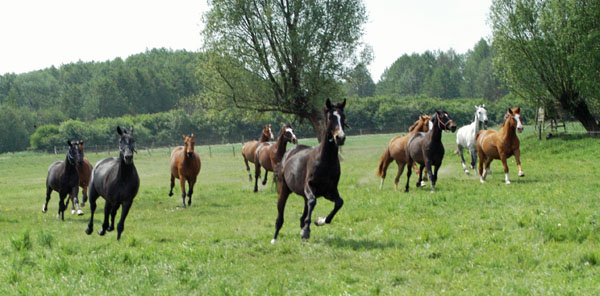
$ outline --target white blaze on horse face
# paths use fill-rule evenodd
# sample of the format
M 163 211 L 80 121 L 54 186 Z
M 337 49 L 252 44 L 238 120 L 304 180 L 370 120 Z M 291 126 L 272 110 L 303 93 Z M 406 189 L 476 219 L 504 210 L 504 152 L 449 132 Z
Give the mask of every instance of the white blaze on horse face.
M 341 122 L 341 117 L 337 111 L 334 111 L 333 114 L 337 119 L 338 123 L 338 134 L 336 134 L 340 137 L 345 137 L 345 132 L 344 134 L 343 128 Z
M 515 114 L 514 117 L 515 121 L 516 119 L 517 124 L 517 128 L 519 132 L 522 132 L 523 128 L 520 118 L 520 115 L 519 114 Z
M 433 129 L 433 124 L 431 120 L 428 122 L 428 129 L 431 130 Z
M 272 132 L 272 130 L 269 126 L 269 131 L 270 139 L 274 139 L 274 136 Z
M 285 132 L 289 132 L 291 134 L 292 138 L 292 139 L 296 139 L 297 141 L 297 138 L 292 129 L 291 128 L 287 128 L 286 127 Z

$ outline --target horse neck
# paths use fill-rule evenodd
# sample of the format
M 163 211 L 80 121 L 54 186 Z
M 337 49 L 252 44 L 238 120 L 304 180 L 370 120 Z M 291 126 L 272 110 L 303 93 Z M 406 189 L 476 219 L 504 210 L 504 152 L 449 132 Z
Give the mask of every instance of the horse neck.
M 286 151 L 287 141 L 282 134 L 279 138 L 277 142 L 275 144 L 276 154 L 276 158 L 277 156 L 278 160 L 281 160 Z
M 267 142 L 269 140 L 269 136 L 264 133 L 262 133 L 259 142 Z
M 424 122 L 423 122 L 419 120 L 419 121 L 414 128 L 410 131 L 409 130 L 409 134 L 414 134 L 418 132 L 422 132 L 421 131 L 424 125 Z
M 129 165 L 125 163 L 123 155 L 120 155 L 120 158 L 118 164 L 118 179 L 121 180 L 128 177 L 132 175 L 134 170 L 134 163 L 129 164 Z
M 438 117 L 436 121 L 433 125 L 432 123 L 432 128 L 429 132 L 429 134 L 432 140 L 432 142 L 441 142 L 442 135 L 442 131 L 439 126 L 439 119 Z
M 64 165 L 65 163 L 65 171 L 76 171 L 76 164 L 72 164 L 69 162 L 69 158 L 68 154 L 65 158 Z
M 501 131 L 501 135 L 506 139 L 511 139 L 517 137 L 516 132 L 516 125 L 511 127 L 510 121 L 512 120 L 509 117 L 502 127 Z
M 323 139 L 319 145 L 319 146 L 321 153 L 320 155 L 322 160 L 327 160 L 331 161 L 332 160 L 339 161 L 338 154 L 338 146 L 335 142 L 332 135 L 327 131 L 325 131 L 325 135 L 321 138 Z
M 477 115 L 475 115 L 474 124 L 474 134 L 476 135 L 479 131 L 480 129 L 481 131 L 481 125 L 482 125 L 480 121 L 478 120 Z

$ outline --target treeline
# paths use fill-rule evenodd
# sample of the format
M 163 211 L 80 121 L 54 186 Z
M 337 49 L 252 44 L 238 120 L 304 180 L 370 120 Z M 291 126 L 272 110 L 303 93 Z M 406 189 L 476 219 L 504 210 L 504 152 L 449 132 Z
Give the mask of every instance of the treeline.
M 181 98 L 198 93 L 202 89 L 194 75 L 198 67 L 197 53 L 162 49 L 152 49 L 144 53 L 133 55 L 124 60 L 120 58 L 104 62 L 79 62 L 22 74 L 8 73 L 0 76 L 0 105 L 26 109 L 27 111 L 36 113 L 38 125 L 53 123 L 57 124 L 68 119 L 75 119 L 83 121 L 89 121 L 99 118 L 162 112 L 173 109 Z
M 182 145 L 181 134 L 195 133 L 196 145 L 223 143 L 235 143 L 258 138 L 263 125 L 271 123 L 276 137 L 282 123 L 288 122 L 289 118 L 275 113 L 266 113 L 255 116 L 239 117 L 239 110 L 228 109 L 217 112 L 205 111 L 197 111 L 191 114 L 187 113 L 182 110 L 174 110 L 159 113 L 98 119 L 91 122 L 84 122 L 76 120 L 69 120 L 57 125 L 46 125 L 39 127 L 31 137 L 30 149 L 52 151 L 56 147 L 64 147 L 66 139 L 78 139 L 85 140 L 88 147 L 115 145 L 118 138 L 115 131 L 117 125 L 135 128 L 136 142 L 141 147 Z M 436 110 L 445 109 L 459 126 L 465 125 L 473 121 L 474 105 L 486 103 L 491 124 L 502 122 L 507 108 L 518 106 L 523 108 L 523 116 L 526 121 L 533 116 L 532 109 L 523 101 L 509 96 L 488 104 L 482 99 L 435 99 L 417 96 L 400 98 L 387 96 L 360 99 L 356 98 L 349 99 L 346 110 L 347 123 L 352 127 L 345 131 L 351 135 L 366 133 L 393 132 L 405 132 L 412 123 L 422 114 L 431 114 Z M 299 137 L 314 137 L 311 126 L 307 123 L 294 122 L 293 125 Z M 254 118 L 249 120 L 244 118 Z
M 421 54 L 417 53 L 403 55 L 384 71 L 379 81 L 375 85 L 368 71 L 364 65 L 359 65 L 349 76 L 346 80 L 345 91 L 350 96 L 364 97 L 381 96 L 407 96 L 424 95 L 428 97 L 445 98 L 483 98 L 489 101 L 495 101 L 505 96 L 508 92 L 495 74 L 492 61 L 495 56 L 494 49 L 483 38 L 470 50 L 464 54 L 458 54 L 453 50 L 443 51 L 427 51 Z

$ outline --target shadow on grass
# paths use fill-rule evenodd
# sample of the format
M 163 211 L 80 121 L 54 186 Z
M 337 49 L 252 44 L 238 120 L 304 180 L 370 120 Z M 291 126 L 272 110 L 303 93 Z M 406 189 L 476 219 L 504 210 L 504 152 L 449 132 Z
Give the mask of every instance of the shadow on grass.
M 323 242 L 334 247 L 342 248 L 346 248 L 354 250 L 369 250 L 380 249 L 380 250 L 392 248 L 403 248 L 404 246 L 401 242 L 379 241 L 372 240 L 368 239 L 361 239 L 357 240 L 355 239 L 333 238 L 324 238 Z

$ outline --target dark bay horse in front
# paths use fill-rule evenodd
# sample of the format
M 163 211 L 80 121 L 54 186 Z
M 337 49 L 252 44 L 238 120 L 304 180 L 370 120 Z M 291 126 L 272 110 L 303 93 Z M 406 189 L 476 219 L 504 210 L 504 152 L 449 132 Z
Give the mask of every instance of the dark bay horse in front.
M 293 192 L 304 197 L 304 212 L 300 218 L 301 236 L 304 241 L 310 237 L 310 225 L 312 212 L 316 205 L 316 198 L 322 196 L 334 203 L 334 208 L 326 218 L 319 217 L 314 223 L 318 226 L 331 223 L 332 219 L 344 203 L 337 188 L 341 172 L 338 152 L 339 146 L 343 146 L 346 137 L 343 128 L 345 124 L 344 108 L 347 101 L 345 99 L 342 103 L 334 104 L 327 98 L 325 109 L 325 118 L 326 128 L 318 146 L 314 147 L 298 145 L 286 152 L 282 160 L 278 175 L 278 216 L 276 220 L 274 237 L 270 243 L 274 244 L 284 221 L 284 210 L 289 195 Z
M 269 141 L 274 139 L 270 123 L 263 127 L 261 135 L 258 141 L 254 140 L 249 141 L 244 144 L 242 148 L 242 154 L 244 161 L 249 177 L 250 182 L 252 181 L 252 177 L 250 172 L 250 168 L 247 162 L 255 163 L 256 147 L 261 143 Z M 265 171 L 265 183 L 266 181 L 267 174 Z
M 396 191 L 397 191 L 400 178 L 406 164 L 408 162 L 406 152 L 406 146 L 411 136 L 418 132 L 427 132 L 429 129 L 429 125 L 430 115 L 421 115 L 417 121 L 409 128 L 409 134 L 402 136 L 397 136 L 391 139 L 388 144 L 385 151 L 382 156 L 377 171 L 377 176 L 382 178 L 381 179 L 379 190 L 382 189 L 388 167 L 391 162 L 395 160 L 398 166 L 398 170 L 397 175 L 394 181 Z
M 441 141 L 442 137 L 442 131 L 450 131 L 454 132 L 456 129 L 456 125 L 452 120 L 447 112 L 443 111 L 437 111 L 431 116 L 430 123 L 430 130 L 426 133 L 416 133 L 409 139 L 406 150 L 408 162 L 407 180 L 405 192 L 409 192 L 409 182 L 412 171 L 411 172 L 414 161 L 420 165 L 419 178 L 417 182 L 417 187 L 421 186 L 423 168 L 425 167 L 431 184 L 431 192 L 434 192 L 435 185 L 437 181 L 438 170 L 441 166 L 445 150 Z M 431 168 L 435 166 L 435 169 Z
M 82 162 L 76 166 L 78 172 L 79 178 L 79 186 L 82 190 L 83 200 L 81 204 L 81 208 L 85 206 L 85 202 L 88 198 L 87 193 L 93 167 L 89 161 L 85 156 L 84 151 L 84 140 L 79 140 L 78 144 L 82 157 Z M 83 215 L 83 211 L 79 208 L 75 209 L 75 201 L 71 195 L 72 209 L 72 214 Z M 66 204 L 68 208 L 69 199 L 67 200 Z
M 501 159 L 504 168 L 505 178 L 505 184 L 510 184 L 508 172 L 507 159 L 514 154 L 519 171 L 517 176 L 524 177 L 520 160 L 520 142 L 518 137 L 516 131 L 522 132 L 523 128 L 520 115 L 520 108 L 509 109 L 506 114 L 504 123 L 499 131 L 489 130 L 482 130 L 477 134 L 476 141 L 476 146 L 479 159 L 478 169 L 480 176 L 480 182 L 484 184 L 486 176 L 489 171 L 489 166 L 493 159 Z M 485 172 L 484 169 L 484 162 L 485 164 Z
M 185 199 L 186 195 L 185 184 L 187 180 L 189 189 L 187 193 L 188 199 L 188 205 L 191 205 L 193 190 L 196 180 L 201 168 L 201 161 L 198 153 L 194 151 L 195 139 L 193 133 L 189 136 L 182 135 L 184 142 L 184 146 L 178 146 L 172 151 L 170 165 L 171 177 L 169 197 L 173 195 L 174 181 L 176 178 L 180 180 L 181 194 L 184 209 L 186 206 Z
M 42 210 L 44 213 L 47 212 L 48 204 L 52 190 L 59 192 L 59 206 L 57 218 L 64 220 L 64 212 L 67 207 L 64 201 L 68 194 L 74 201 L 74 203 L 80 212 L 79 206 L 78 193 L 79 175 L 77 171 L 77 165 L 82 162 L 82 154 L 79 149 L 78 141 L 68 141 L 68 145 L 69 147 L 66 154 L 66 159 L 63 161 L 58 161 L 51 164 L 48 169 L 48 173 L 46 183 L 46 200 Z
M 96 207 L 96 201 L 99 196 L 104 197 L 105 201 L 104 221 L 99 234 L 103 235 L 108 231 L 114 230 L 114 222 L 117 210 L 121 206 L 122 208 L 120 220 L 117 226 L 117 239 L 119 240 L 124 229 L 124 223 L 139 188 L 140 180 L 135 166 L 133 162 L 133 154 L 135 151 L 135 141 L 133 133 L 133 127 L 129 130 L 117 127 L 117 132 L 120 137 L 119 144 L 120 156 L 101 159 L 93 168 L 91 181 L 89 187 L 90 208 L 91 212 L 89 224 L 85 232 L 89 235 L 93 230 L 93 220 Z M 111 219 L 109 226 L 109 215 Z
M 277 178 L 277 169 L 286 151 L 286 147 L 288 142 L 295 144 L 297 144 L 297 138 L 293 131 L 293 129 L 290 124 L 284 124 L 282 126 L 276 142 L 273 144 L 269 142 L 263 142 L 258 145 L 256 149 L 255 164 L 255 181 L 254 192 L 258 192 L 258 180 L 260 177 L 260 171 L 261 167 L 264 167 L 266 172 L 269 171 L 274 172 L 274 178 Z M 266 174 L 262 184 L 262 185 L 266 185 Z

